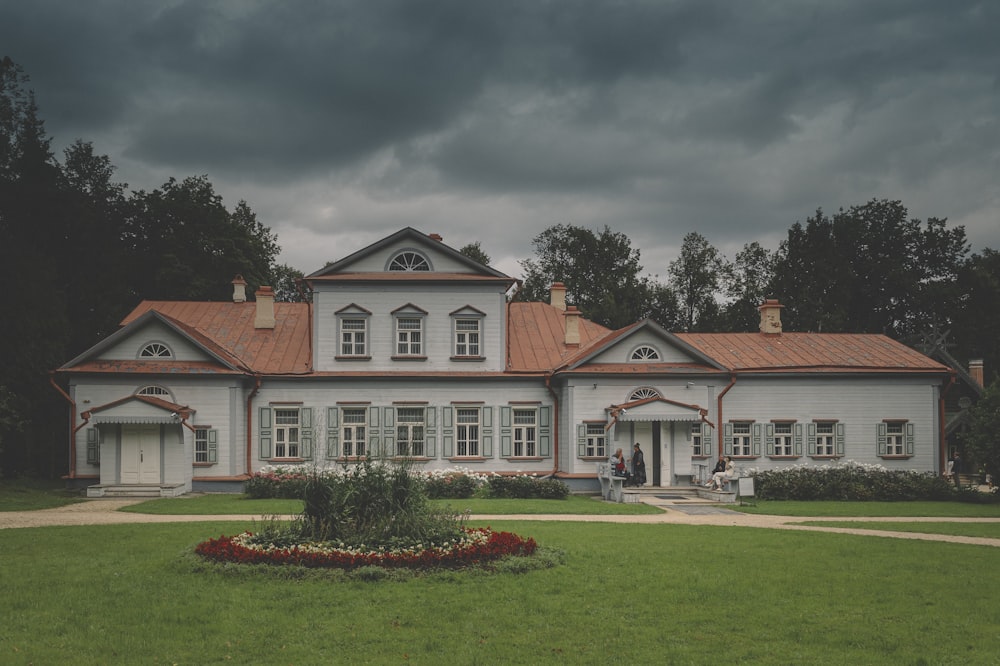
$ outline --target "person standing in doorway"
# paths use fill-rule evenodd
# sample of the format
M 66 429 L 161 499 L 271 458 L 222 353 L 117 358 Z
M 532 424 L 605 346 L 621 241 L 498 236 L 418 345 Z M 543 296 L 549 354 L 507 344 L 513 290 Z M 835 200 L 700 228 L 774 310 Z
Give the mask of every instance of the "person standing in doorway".
M 631 461 L 632 465 L 632 479 L 635 485 L 641 486 L 645 484 L 646 480 L 646 472 L 644 460 L 644 456 L 639 443 L 634 444 L 634 450 Z

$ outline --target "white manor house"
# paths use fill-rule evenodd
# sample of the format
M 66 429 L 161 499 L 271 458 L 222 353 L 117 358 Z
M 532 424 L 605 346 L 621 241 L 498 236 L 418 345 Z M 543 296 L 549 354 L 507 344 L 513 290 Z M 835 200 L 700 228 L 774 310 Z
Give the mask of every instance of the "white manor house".
M 54 372 L 70 410 L 69 482 L 95 496 L 118 494 L 178 495 L 194 490 L 239 492 L 246 477 L 266 467 L 299 465 L 322 467 L 350 464 L 368 457 L 407 459 L 426 470 L 462 467 L 481 472 L 551 474 L 580 491 L 598 489 L 595 463 L 638 442 L 645 454 L 648 486 L 690 485 L 721 453 L 732 455 L 740 467 L 763 469 L 851 460 L 900 469 L 941 472 L 945 459 L 943 390 L 955 372 L 885 335 L 783 332 L 778 301 L 763 302 L 759 332 L 672 334 L 648 319 L 614 331 L 594 323 L 566 301 L 565 287 L 555 283 L 548 303 L 509 302 L 515 279 L 464 256 L 437 237 L 407 227 L 305 277 L 313 303 L 275 303 L 272 288 L 262 286 L 248 302 L 245 281 L 236 276 L 231 302 L 142 301 L 125 319 L 118 331 Z

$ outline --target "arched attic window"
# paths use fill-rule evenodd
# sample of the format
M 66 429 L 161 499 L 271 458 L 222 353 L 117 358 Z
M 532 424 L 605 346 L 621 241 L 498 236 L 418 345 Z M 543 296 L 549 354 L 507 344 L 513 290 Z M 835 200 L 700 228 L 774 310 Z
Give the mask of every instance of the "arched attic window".
M 153 385 L 149 385 L 143 387 L 136 391 L 135 395 L 160 397 L 167 399 L 171 398 L 170 392 L 166 389 L 160 386 Z
M 659 392 L 652 388 L 648 387 L 642 387 L 633 391 L 629 397 L 629 401 L 636 401 L 651 398 L 656 398 L 660 397 Z
M 408 272 L 419 271 L 430 271 L 430 265 L 427 259 L 423 255 L 411 250 L 408 250 L 397 253 L 390 261 L 388 267 L 388 271 L 404 271 Z
M 651 361 L 660 360 L 660 354 L 654 347 L 647 345 L 642 345 L 633 350 L 630 356 L 630 360 Z
M 171 350 L 164 344 L 160 342 L 151 342 L 141 347 L 139 354 L 139 358 L 172 358 L 173 355 Z

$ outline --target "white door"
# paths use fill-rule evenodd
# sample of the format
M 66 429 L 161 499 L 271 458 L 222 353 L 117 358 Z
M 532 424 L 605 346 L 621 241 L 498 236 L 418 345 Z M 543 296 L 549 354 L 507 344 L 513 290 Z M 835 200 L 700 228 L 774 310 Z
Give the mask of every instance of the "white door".
M 121 484 L 160 484 L 160 426 L 145 424 L 124 424 L 122 429 Z

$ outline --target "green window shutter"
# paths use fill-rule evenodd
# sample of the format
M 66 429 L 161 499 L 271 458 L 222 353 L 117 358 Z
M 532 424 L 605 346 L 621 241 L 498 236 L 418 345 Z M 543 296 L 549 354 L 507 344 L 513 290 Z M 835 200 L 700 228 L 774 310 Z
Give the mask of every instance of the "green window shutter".
M 268 459 L 272 457 L 272 411 L 270 407 L 261 407 L 259 410 L 259 454 L 261 459 Z
M 327 407 L 326 456 L 329 460 L 339 457 L 339 407 Z
M 454 408 L 450 406 L 442 407 L 442 455 L 446 458 L 454 456 L 454 424 L 453 420 Z
M 845 425 L 842 423 L 837 423 L 835 429 L 835 438 L 836 452 L 838 456 L 843 456 L 845 452 Z
M 210 463 L 218 463 L 218 429 L 210 429 L 207 434 L 208 440 L 207 461 Z
M 816 437 L 817 431 L 815 423 L 810 423 L 807 428 L 808 438 L 808 451 L 809 455 L 816 455 Z
M 714 434 L 713 429 L 703 423 L 701 426 L 702 440 L 702 455 L 707 456 L 712 456 Z
M 886 454 L 887 448 L 887 423 L 878 423 L 876 427 L 876 432 L 877 454 L 881 456 Z
M 915 450 L 915 424 L 907 422 L 905 426 L 905 441 L 906 451 L 908 455 L 913 455 Z
M 426 457 L 435 458 L 435 447 L 437 436 L 436 414 L 438 410 L 434 407 L 427 407 L 425 413 L 425 449 L 424 453 Z
M 578 457 L 583 457 L 586 455 L 587 435 L 587 428 L 586 424 L 578 424 L 577 428 L 578 432 Z
M 732 440 L 733 436 L 733 427 L 731 423 L 726 423 L 724 426 L 724 440 L 723 444 L 724 455 L 732 455 L 733 451 L 733 444 Z
M 512 410 L 510 406 L 500 406 L 500 453 L 501 457 L 510 457 L 512 454 Z
M 494 438 L 493 417 L 493 407 L 489 407 L 482 408 L 482 456 L 488 458 L 493 458 L 493 442 Z
M 370 459 L 379 457 L 380 453 L 380 438 L 376 430 L 372 430 L 369 435 L 367 457 Z
M 800 456 L 802 455 L 803 445 L 803 431 L 802 424 L 796 423 L 793 429 L 793 442 L 795 455 Z
M 765 425 L 765 434 L 767 455 L 774 455 L 775 453 L 774 423 L 770 423 Z
M 372 407 L 368 409 L 369 427 L 375 429 L 379 427 L 379 407 Z
M 551 457 L 551 421 L 550 419 L 551 407 L 547 406 L 543 406 L 539 408 L 539 430 L 538 434 L 539 444 L 539 452 L 541 457 Z
M 380 444 L 381 447 L 380 452 L 382 456 L 391 457 L 395 454 L 394 407 L 384 407 L 382 410 L 382 434 Z
M 98 432 L 96 428 L 91 427 L 86 429 L 86 448 L 87 464 L 96 465 L 100 463 L 100 449 Z
M 300 440 L 300 454 L 303 459 L 311 459 L 312 455 L 314 435 L 312 417 L 312 408 L 305 407 L 300 410 L 301 433 Z
M 751 447 L 752 455 L 759 456 L 760 454 L 763 435 L 763 424 L 755 423 L 753 426 L 751 438 Z

